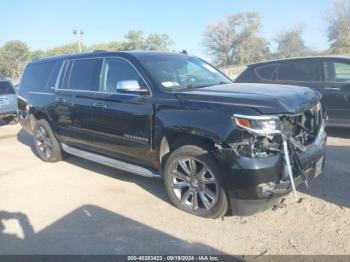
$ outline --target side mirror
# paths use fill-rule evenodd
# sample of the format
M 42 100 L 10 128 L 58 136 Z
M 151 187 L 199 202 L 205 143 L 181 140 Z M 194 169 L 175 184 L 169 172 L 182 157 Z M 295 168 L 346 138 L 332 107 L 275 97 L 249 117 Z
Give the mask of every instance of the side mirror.
M 117 84 L 117 92 L 126 93 L 147 94 L 148 93 L 148 89 L 140 86 L 137 80 L 125 80 L 123 81 L 118 81 Z

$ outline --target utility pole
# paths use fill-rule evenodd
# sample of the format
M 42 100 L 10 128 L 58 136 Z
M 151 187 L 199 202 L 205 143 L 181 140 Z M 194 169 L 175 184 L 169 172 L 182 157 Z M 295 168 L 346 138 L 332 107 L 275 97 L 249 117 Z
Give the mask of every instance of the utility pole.
M 78 30 L 74 30 L 72 31 L 73 35 L 77 38 L 77 41 L 79 49 L 80 54 L 82 51 L 82 39 L 84 32 L 81 30 L 80 29 L 78 33 Z

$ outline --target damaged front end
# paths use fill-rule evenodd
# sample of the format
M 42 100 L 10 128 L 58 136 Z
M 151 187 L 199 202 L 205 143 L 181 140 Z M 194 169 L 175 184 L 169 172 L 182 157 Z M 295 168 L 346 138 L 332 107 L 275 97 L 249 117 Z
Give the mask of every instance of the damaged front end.
M 322 172 L 324 160 L 323 151 L 326 141 L 326 134 L 324 130 L 326 123 L 326 113 L 319 102 L 313 107 L 299 114 L 286 114 L 267 116 L 256 116 L 234 115 L 233 120 L 236 126 L 243 130 L 243 138 L 238 142 L 231 143 L 230 147 L 237 156 L 254 160 L 261 160 L 281 156 L 282 162 L 282 171 L 278 180 L 264 182 L 256 185 L 257 195 L 262 198 L 285 194 L 293 190 L 295 199 L 298 200 L 296 186 L 303 182 L 308 186 L 307 177 L 312 173 L 316 176 Z

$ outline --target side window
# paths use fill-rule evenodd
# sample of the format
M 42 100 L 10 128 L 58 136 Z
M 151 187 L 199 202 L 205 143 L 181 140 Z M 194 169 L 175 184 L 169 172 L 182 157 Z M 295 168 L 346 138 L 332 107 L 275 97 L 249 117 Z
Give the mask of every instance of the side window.
M 133 67 L 130 63 L 124 60 L 116 58 L 109 58 L 104 60 L 101 80 L 100 89 L 101 92 L 112 93 L 117 93 L 117 85 L 119 81 L 134 80 L 138 81 L 140 86 L 145 87 L 146 85 L 141 77 L 137 71 Z
M 45 88 L 51 73 L 56 63 L 56 61 L 51 61 L 53 62 L 48 62 L 34 63 L 28 64 L 23 75 L 20 86 L 21 89 L 26 90 L 39 92 L 44 90 Z
M 79 60 L 73 60 L 71 66 L 68 83 L 67 89 L 75 90 L 94 91 L 98 91 L 99 89 L 100 73 L 101 71 L 102 59 L 83 59 Z
M 256 68 L 255 71 L 259 78 L 263 79 L 264 80 L 275 80 L 276 76 L 277 66 L 277 64 L 272 64 L 274 65 L 267 65 L 261 66 Z
M 5 81 L 0 81 L 0 95 L 6 95 L 15 94 L 15 92 L 11 84 L 9 83 L 11 82 Z
M 333 82 L 350 83 L 350 63 L 340 62 L 336 62 L 326 61 L 324 63 L 325 77 L 325 81 Z
M 72 66 L 73 62 L 74 61 L 64 61 L 63 65 L 63 69 L 59 78 L 58 90 L 59 89 L 67 89 L 68 87 L 69 76 L 70 76 Z
M 319 62 L 312 60 L 307 61 L 309 60 L 301 61 L 303 60 L 299 61 L 294 61 L 282 63 L 280 64 L 278 72 L 278 80 L 287 81 L 321 81 L 321 66 Z
M 50 90 L 54 89 L 62 64 L 61 60 L 60 62 L 57 62 L 54 67 L 50 74 L 50 75 L 45 87 L 46 90 Z

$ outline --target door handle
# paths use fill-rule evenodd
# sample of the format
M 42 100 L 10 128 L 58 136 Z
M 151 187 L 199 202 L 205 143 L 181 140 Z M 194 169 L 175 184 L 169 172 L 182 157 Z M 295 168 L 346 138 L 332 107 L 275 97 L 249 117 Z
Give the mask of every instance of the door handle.
M 57 102 L 62 104 L 66 102 L 67 101 L 63 98 L 57 98 L 56 100 Z
M 338 87 L 326 87 L 323 89 L 328 90 L 340 91 L 340 88 Z
M 93 107 L 100 108 L 107 108 L 107 105 L 102 103 L 93 103 Z

